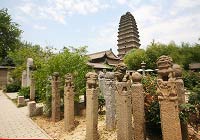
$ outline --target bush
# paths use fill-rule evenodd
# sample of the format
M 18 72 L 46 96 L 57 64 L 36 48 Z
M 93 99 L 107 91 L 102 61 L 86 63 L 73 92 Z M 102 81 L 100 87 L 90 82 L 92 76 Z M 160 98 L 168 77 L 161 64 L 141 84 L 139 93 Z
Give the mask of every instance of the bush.
M 5 89 L 4 91 L 7 92 L 18 92 L 20 89 L 21 88 L 19 84 L 15 83 L 11 84 L 8 84 Z
M 18 95 L 19 96 L 24 96 L 25 99 L 29 99 L 30 97 L 30 87 L 24 87 L 20 89 Z
M 192 90 L 193 90 L 194 87 L 199 83 L 200 83 L 200 73 L 192 72 L 184 72 L 183 75 L 184 85 L 187 89 Z

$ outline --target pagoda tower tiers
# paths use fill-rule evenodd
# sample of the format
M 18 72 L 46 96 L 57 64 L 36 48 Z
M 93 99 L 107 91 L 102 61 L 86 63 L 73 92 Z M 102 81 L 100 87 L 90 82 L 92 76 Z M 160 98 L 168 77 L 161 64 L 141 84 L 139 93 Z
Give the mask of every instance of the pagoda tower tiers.
M 139 48 L 141 44 L 138 42 L 140 42 L 139 38 L 139 34 L 136 22 L 133 16 L 130 12 L 125 13 L 127 14 L 121 16 L 118 31 L 118 42 L 117 47 L 118 45 L 118 57 L 121 59 L 130 51 L 135 48 L 136 49 L 138 49 Z

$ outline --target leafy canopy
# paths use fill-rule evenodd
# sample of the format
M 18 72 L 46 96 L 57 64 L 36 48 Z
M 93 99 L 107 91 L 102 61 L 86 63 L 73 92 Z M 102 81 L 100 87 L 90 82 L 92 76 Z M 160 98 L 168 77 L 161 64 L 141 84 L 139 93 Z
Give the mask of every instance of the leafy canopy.
M 20 36 L 22 32 L 23 31 L 19 29 L 19 25 L 16 23 L 12 21 L 11 17 L 8 13 L 8 10 L 6 9 L 0 9 L 0 57 L 1 61 L 7 61 L 5 60 L 8 54 L 8 52 L 13 51 L 18 48 L 19 48 L 20 44 Z M 4 62 L 4 65 L 6 65 L 6 62 Z

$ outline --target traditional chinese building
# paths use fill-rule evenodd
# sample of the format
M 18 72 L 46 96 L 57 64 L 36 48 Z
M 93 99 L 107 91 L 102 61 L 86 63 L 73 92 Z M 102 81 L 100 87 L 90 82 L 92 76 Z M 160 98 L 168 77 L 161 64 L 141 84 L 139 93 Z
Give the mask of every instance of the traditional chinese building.
M 140 47 L 140 43 L 139 34 L 136 22 L 134 16 L 129 12 L 125 13 L 127 14 L 121 16 L 118 31 L 118 45 L 117 43 L 118 49 L 118 57 L 122 58 L 121 59 L 130 51 L 134 48 L 136 48 L 136 49 Z
M 89 60 L 88 65 L 91 66 L 98 71 L 105 69 L 110 70 L 112 70 L 114 66 L 118 64 L 120 59 L 113 53 L 111 49 L 110 50 L 104 51 L 99 52 L 87 55 L 89 58 Z

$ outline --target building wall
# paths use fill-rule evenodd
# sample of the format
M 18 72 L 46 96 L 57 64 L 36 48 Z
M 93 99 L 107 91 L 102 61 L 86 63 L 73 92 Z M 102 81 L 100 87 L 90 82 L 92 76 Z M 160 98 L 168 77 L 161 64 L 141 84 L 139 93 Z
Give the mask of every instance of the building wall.
M 8 69 L 0 69 L 0 89 L 2 89 L 5 85 L 6 87 L 7 81 Z

